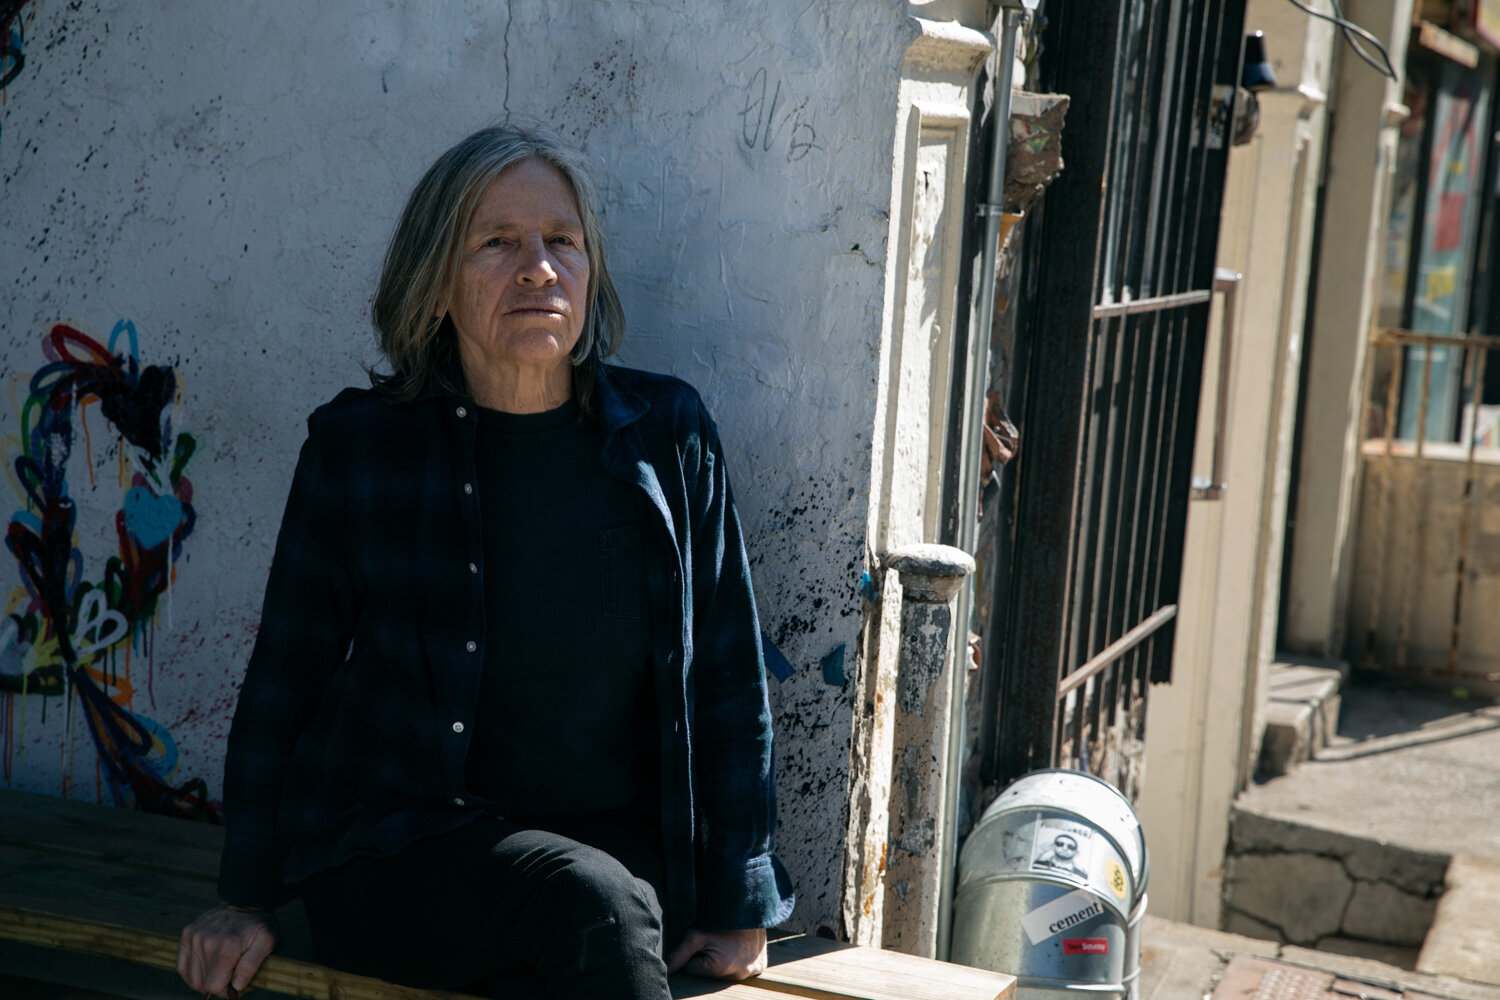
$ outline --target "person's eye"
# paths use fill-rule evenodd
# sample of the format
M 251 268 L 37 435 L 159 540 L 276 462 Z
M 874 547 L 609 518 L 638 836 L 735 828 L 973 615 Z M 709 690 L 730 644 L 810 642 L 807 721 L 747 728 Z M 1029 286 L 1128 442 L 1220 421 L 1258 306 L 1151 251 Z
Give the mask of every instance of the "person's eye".
M 553 237 L 551 242 L 562 245 L 575 246 L 577 241 L 571 236 L 563 234 L 559 235 Z

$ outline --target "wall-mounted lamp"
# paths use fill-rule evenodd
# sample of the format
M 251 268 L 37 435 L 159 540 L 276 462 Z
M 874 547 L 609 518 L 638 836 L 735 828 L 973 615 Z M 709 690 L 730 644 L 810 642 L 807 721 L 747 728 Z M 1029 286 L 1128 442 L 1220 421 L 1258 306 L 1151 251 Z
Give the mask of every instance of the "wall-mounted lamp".
M 1253 92 L 1272 88 L 1277 85 L 1277 80 L 1270 64 L 1267 59 L 1263 32 L 1256 31 L 1248 34 L 1245 39 L 1241 81 L 1241 86 Z
M 1241 78 L 1237 96 L 1232 144 L 1243 145 L 1251 141 L 1259 125 L 1259 106 L 1256 92 L 1274 88 L 1278 83 L 1266 56 L 1263 32 L 1255 31 L 1245 37 Z

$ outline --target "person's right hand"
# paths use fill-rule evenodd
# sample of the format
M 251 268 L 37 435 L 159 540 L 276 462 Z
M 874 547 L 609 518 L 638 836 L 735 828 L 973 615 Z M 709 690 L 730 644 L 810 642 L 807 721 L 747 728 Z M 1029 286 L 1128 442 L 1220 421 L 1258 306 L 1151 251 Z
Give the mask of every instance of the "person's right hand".
M 274 915 L 268 911 L 248 910 L 221 904 L 201 915 L 182 932 L 177 959 L 177 970 L 189 987 L 199 994 L 228 998 L 244 993 L 262 962 L 275 946 L 276 930 Z

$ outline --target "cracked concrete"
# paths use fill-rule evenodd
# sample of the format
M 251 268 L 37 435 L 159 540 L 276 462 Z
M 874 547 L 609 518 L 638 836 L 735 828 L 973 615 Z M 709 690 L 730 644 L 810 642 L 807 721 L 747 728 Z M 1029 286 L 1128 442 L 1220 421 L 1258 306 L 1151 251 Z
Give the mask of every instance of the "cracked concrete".
M 1225 929 L 1318 949 L 1381 955 L 1387 961 L 1410 965 L 1433 925 L 1451 856 L 1462 851 L 1500 857 L 1500 837 L 1490 811 L 1500 784 L 1500 732 L 1495 731 L 1495 708 L 1363 675 L 1343 693 L 1344 711 L 1331 746 L 1287 775 L 1251 787 L 1234 804 L 1224 884 Z
M 1278 940 L 1310 945 L 1340 930 L 1353 890 L 1347 871 L 1337 859 L 1299 852 L 1239 856 L 1232 860 L 1225 878 L 1227 905 L 1276 929 Z
M 1443 890 L 1447 858 L 1436 853 L 1410 850 L 1394 844 L 1341 835 L 1334 831 L 1295 824 L 1237 809 L 1232 819 L 1230 852 L 1225 875 L 1225 928 L 1234 932 L 1312 947 L 1325 947 L 1327 939 L 1347 939 L 1408 948 L 1421 946 Z

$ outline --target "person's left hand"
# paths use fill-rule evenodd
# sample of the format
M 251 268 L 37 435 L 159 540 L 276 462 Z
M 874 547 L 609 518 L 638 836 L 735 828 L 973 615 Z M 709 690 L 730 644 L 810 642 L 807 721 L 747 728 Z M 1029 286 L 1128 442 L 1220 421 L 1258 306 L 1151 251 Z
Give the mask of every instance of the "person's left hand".
M 690 930 L 665 959 L 670 974 L 681 971 L 700 976 L 739 981 L 758 975 L 765 970 L 767 963 L 767 941 L 765 929 L 720 932 Z

